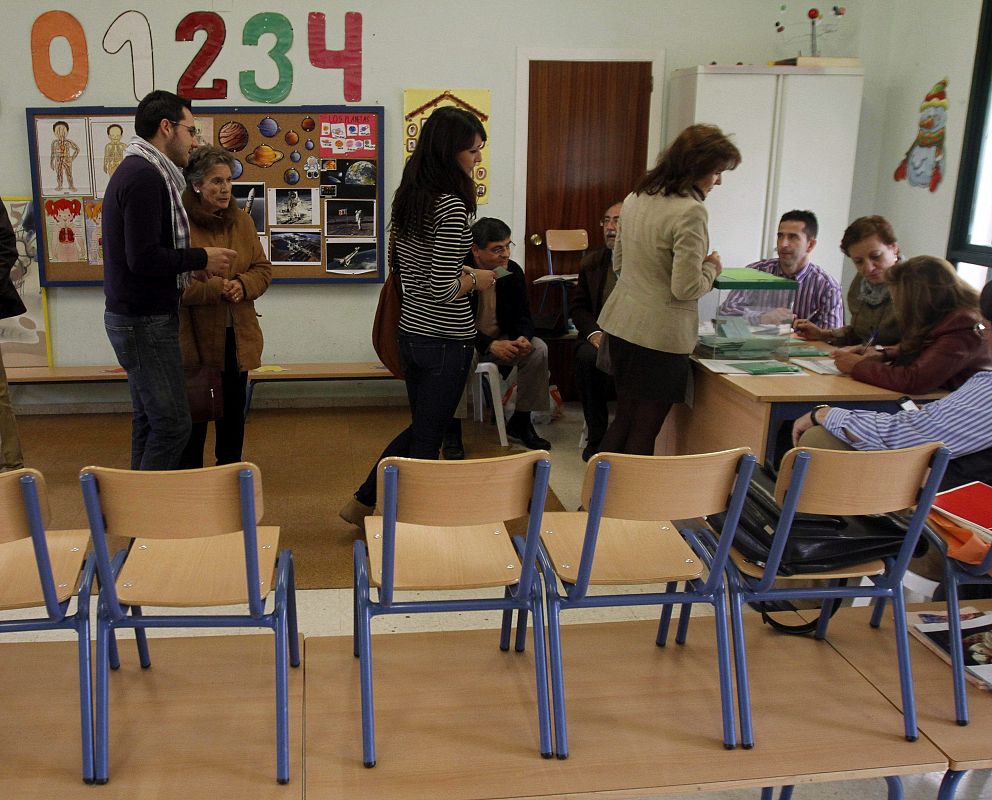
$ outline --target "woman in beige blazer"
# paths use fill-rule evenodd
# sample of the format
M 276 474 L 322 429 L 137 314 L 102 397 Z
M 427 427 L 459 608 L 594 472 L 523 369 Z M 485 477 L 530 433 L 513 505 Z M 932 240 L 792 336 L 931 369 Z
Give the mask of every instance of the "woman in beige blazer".
M 607 334 L 608 359 L 616 379 L 618 411 L 600 445 L 600 451 L 652 455 L 655 439 L 673 403 L 683 402 L 689 371 L 689 355 L 696 344 L 698 324 L 697 300 L 709 291 L 722 268 L 718 253 L 708 251 L 707 213 L 703 202 L 713 187 L 721 184 L 721 172 L 736 168 L 742 159 L 737 148 L 716 126 L 699 124 L 686 128 L 659 157 L 658 164 L 644 176 L 622 205 L 620 230 L 612 257 L 620 278 L 599 317 L 599 325 Z

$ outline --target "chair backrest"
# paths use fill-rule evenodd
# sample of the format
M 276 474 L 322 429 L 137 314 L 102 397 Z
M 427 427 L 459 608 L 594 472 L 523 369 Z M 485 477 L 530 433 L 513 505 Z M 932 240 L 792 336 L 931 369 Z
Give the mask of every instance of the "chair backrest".
M 398 470 L 397 497 L 397 521 L 425 525 L 451 526 L 474 525 L 527 516 L 534 485 L 534 470 L 537 462 L 550 457 L 545 450 L 533 450 L 522 453 L 492 458 L 457 461 L 441 461 L 391 457 L 382 460 L 378 466 L 378 498 L 386 498 L 384 477 L 387 466 L 395 466 Z
M 41 473 L 33 469 L 24 468 L 0 474 L 0 544 L 31 537 L 31 529 L 24 492 L 23 478 L 30 476 L 37 496 L 41 525 L 47 527 L 50 520 L 50 512 L 45 481 Z
M 794 448 L 783 456 L 776 483 L 775 496 L 779 505 L 784 506 L 798 455 L 802 452 L 809 452 L 810 458 L 795 509 L 799 513 L 849 516 L 895 512 L 915 506 L 920 501 L 920 492 L 927 480 L 935 453 L 943 447 L 940 442 L 902 449 L 871 451 L 844 451 L 809 448 Z
M 162 471 L 138 471 L 89 466 L 80 470 L 81 479 L 91 475 L 97 481 L 100 509 L 107 532 L 116 536 L 154 538 L 190 538 L 232 533 L 243 529 L 241 496 L 239 476 L 242 470 L 252 471 L 254 491 L 254 523 L 262 519 L 263 509 L 261 477 L 257 466 L 247 461 L 222 466 L 190 470 Z
M 747 447 L 698 455 L 672 456 L 647 456 L 601 453 L 590 460 L 586 470 L 582 493 L 584 508 L 590 508 L 596 476 L 596 464 L 604 459 L 610 466 L 608 487 L 604 500 L 603 517 L 633 520 L 660 520 L 687 519 L 706 516 L 726 510 L 733 490 L 741 457 L 751 452 Z
M 552 252 L 569 251 L 582 251 L 588 249 L 588 235 L 586 229 L 550 229 L 546 231 L 545 240 L 547 250 Z

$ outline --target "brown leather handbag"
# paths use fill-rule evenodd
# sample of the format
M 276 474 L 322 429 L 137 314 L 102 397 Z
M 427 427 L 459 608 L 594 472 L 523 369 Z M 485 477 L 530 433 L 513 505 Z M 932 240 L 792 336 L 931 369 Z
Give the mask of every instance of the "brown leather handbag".
M 201 365 L 196 367 L 189 367 L 185 368 L 186 387 L 191 419 L 195 423 L 221 419 L 224 415 L 224 409 L 221 370 L 215 367 Z
M 388 274 L 381 289 L 372 327 L 372 341 L 373 347 L 380 360 L 393 375 L 401 380 L 404 376 L 398 338 L 398 329 L 402 305 L 402 291 L 398 268 L 395 262 L 395 243 L 391 234 L 388 255 Z

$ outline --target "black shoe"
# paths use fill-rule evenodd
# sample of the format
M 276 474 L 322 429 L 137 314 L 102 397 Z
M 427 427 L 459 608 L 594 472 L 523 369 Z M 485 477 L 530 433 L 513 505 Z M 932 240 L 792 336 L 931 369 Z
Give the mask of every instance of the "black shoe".
M 456 418 L 449 425 L 443 437 L 441 452 L 444 460 L 464 460 L 465 453 L 462 441 L 460 420 Z
M 514 422 L 512 419 L 506 424 L 506 432 L 508 439 L 522 443 L 527 449 L 536 449 L 551 450 L 551 443 L 538 435 L 529 419 L 521 423 Z
M 583 462 L 587 462 L 595 455 L 599 452 L 599 445 L 591 445 L 587 444 L 583 450 L 581 456 Z
M 442 444 L 441 452 L 444 460 L 464 460 L 465 454 L 464 448 L 460 438 L 456 440 L 445 438 Z

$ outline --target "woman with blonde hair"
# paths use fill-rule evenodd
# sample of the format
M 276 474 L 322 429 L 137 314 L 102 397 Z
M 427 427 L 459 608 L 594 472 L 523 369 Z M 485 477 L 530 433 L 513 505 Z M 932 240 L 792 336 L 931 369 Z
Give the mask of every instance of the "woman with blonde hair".
M 655 439 L 673 403 L 683 402 L 689 373 L 689 357 L 696 344 L 698 332 L 697 300 L 709 291 L 722 266 L 718 253 L 709 251 L 708 217 L 704 202 L 712 188 L 721 184 L 722 171 L 735 169 L 742 159 L 736 146 L 714 125 L 696 124 L 684 130 L 660 156 L 657 165 L 644 175 L 622 204 L 622 224 L 614 247 L 613 264 L 620 277 L 597 320 L 606 335 L 600 349 L 600 359 L 607 352 L 616 382 L 618 406 L 615 418 L 600 443 L 600 451 L 653 455 Z
M 899 343 L 894 346 L 879 345 L 862 353 L 858 348 L 837 350 L 833 355 L 837 368 L 857 380 L 891 390 L 914 394 L 958 387 L 979 370 L 992 369 L 992 353 L 988 331 L 980 310 L 978 293 L 961 279 L 948 261 L 934 256 L 918 256 L 896 264 L 887 270 L 885 278 L 891 294 L 894 312 L 902 333 Z

